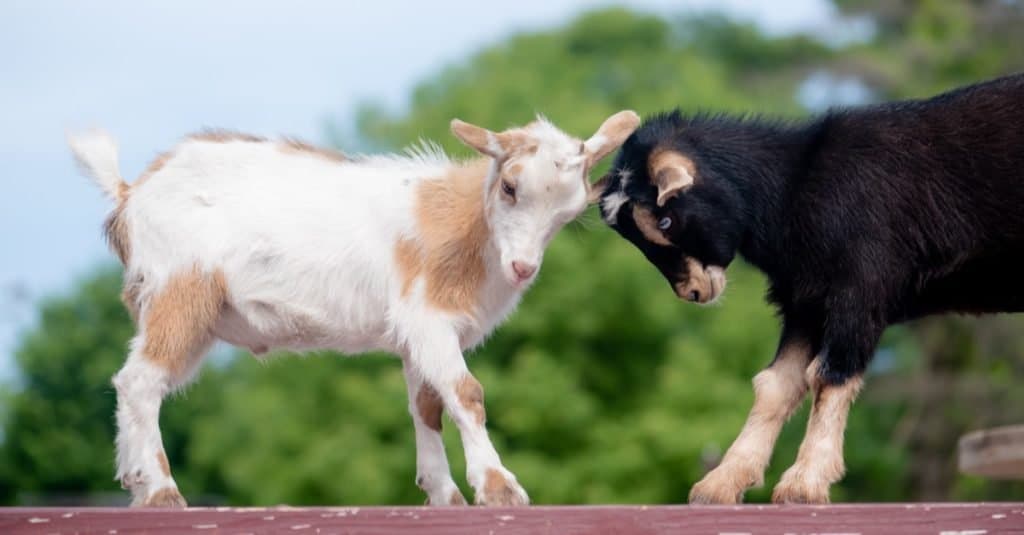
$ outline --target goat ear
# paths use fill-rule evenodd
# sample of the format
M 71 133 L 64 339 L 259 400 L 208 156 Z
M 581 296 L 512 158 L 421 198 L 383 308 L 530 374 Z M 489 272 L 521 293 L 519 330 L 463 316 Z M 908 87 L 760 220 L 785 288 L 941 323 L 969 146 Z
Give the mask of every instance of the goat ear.
M 591 167 L 604 157 L 622 145 L 625 141 L 640 125 L 640 117 L 636 112 L 629 110 L 624 110 L 613 115 L 604 121 L 595 134 L 584 143 L 584 153 L 587 157 L 588 167 Z
M 694 176 L 695 172 L 692 160 L 673 150 L 663 150 L 655 153 L 649 160 L 649 172 L 653 183 L 658 189 L 657 206 L 662 207 L 667 200 L 675 196 L 694 183 Z
M 589 185 L 587 192 L 587 204 L 596 204 L 600 199 L 608 185 L 611 177 L 611 173 L 607 173 L 595 182 Z
M 481 127 L 454 118 L 451 122 L 451 132 L 466 145 L 481 153 L 497 159 L 502 159 L 509 155 L 513 150 L 520 146 L 528 143 L 527 135 L 520 130 L 514 129 L 506 132 L 496 133 Z

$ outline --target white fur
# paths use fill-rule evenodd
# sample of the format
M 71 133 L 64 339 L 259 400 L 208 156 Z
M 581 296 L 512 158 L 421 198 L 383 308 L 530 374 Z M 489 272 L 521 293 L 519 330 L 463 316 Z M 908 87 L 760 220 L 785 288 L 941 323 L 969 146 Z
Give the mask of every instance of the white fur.
M 366 156 L 339 163 L 312 153 L 284 150 L 274 141 L 212 141 L 188 138 L 155 174 L 127 189 L 119 175 L 114 140 L 102 132 L 71 138 L 71 147 L 84 168 L 113 199 L 125 190 L 121 208 L 131 246 L 125 277 L 140 284 L 140 329 L 145 323 L 148 299 L 160 292 L 170 278 L 198 267 L 205 272 L 220 271 L 226 281 L 228 301 L 213 331 L 215 337 L 259 353 L 274 349 L 332 349 L 351 354 L 375 350 L 392 351 L 404 359 L 417 440 L 418 478 L 433 503 L 446 503 L 455 487 L 439 435 L 421 422 L 415 411 L 415 393 L 423 383 L 436 388 L 463 438 L 469 480 L 480 497 L 487 469 L 503 473 L 511 490 L 525 503 L 526 495 L 500 461 L 484 429 L 458 400 L 455 385 L 468 374 L 462 351 L 477 344 L 510 313 L 533 278 L 520 282 L 512 269 L 513 260 L 539 266 L 543 252 L 555 232 L 585 209 L 586 189 L 583 165 L 564 165 L 579 160 L 580 142 L 541 119 L 527 129 L 540 145 L 536 153 L 519 161 L 523 169 L 514 206 L 484 191 L 485 212 L 491 232 L 484 254 L 488 272 L 474 310 L 461 312 L 436 310 L 425 299 L 423 279 L 416 280 L 411 292 L 403 296 L 403 277 L 394 259 L 395 243 L 418 236 L 414 207 L 416 191 L 423 181 L 443 179 L 455 164 L 434 145 L 425 142 L 404 156 Z M 179 378 L 148 362 L 141 350 L 146 334 L 140 330 L 126 365 L 114 380 L 118 393 L 118 476 L 140 503 L 157 490 L 175 484 L 154 462 L 162 448 L 157 421 L 161 398 L 189 380 L 190 372 Z M 498 165 L 493 163 L 487 176 L 479 179 L 489 185 L 497 178 Z

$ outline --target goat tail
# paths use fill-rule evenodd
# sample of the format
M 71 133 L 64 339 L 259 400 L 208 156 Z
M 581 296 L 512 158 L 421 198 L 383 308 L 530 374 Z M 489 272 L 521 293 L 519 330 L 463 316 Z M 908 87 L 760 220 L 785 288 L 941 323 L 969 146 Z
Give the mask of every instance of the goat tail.
M 67 139 L 76 161 L 81 171 L 95 182 L 108 197 L 119 203 L 123 202 L 128 196 L 129 186 L 122 178 L 119 168 L 117 143 L 111 135 L 101 130 L 93 130 L 76 134 L 68 134 Z

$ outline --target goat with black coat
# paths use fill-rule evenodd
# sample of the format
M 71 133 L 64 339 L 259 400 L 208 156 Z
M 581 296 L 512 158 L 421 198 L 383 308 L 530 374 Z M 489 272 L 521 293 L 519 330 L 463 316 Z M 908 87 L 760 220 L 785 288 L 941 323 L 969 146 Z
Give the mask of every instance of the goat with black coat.
M 828 502 L 830 485 L 843 476 L 842 442 L 847 415 L 882 332 L 889 325 L 931 314 L 1013 312 L 1024 309 L 1024 104 L 1024 75 L 1015 75 L 959 89 L 931 98 L 836 110 L 800 123 L 702 114 L 686 117 L 677 111 L 651 118 L 625 142 L 612 168 L 595 189 L 603 218 L 656 266 L 681 298 L 701 303 L 714 301 L 726 287 L 724 269 L 738 254 L 765 273 L 770 283 L 768 298 L 780 311 L 783 332 L 773 363 L 754 378 L 755 402 L 746 424 L 718 467 L 691 489 L 691 503 L 733 503 L 741 500 L 746 489 L 760 484 L 780 428 L 811 389 L 813 404 L 807 430 L 795 464 L 785 472 L 773 493 L 773 502 Z

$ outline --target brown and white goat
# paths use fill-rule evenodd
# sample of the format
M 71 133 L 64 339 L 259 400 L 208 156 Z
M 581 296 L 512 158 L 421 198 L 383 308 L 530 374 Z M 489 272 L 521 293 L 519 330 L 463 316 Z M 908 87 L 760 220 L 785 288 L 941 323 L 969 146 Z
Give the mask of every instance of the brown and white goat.
M 617 147 L 640 123 L 635 112 L 621 112 L 610 117 L 586 143 L 568 135 L 543 119 L 498 134 L 454 119 L 453 134 L 484 156 L 467 162 L 455 162 L 429 144 L 404 156 L 375 156 L 352 159 L 294 142 L 279 142 L 238 134 L 208 133 L 190 137 L 159 158 L 131 186 L 123 181 L 118 168 L 116 143 L 100 131 L 69 139 L 81 167 L 118 203 L 105 224 L 109 242 L 126 267 L 123 299 L 138 325 L 126 363 L 113 379 L 117 392 L 117 477 L 133 496 L 133 505 L 182 507 L 186 505 L 172 477 L 161 439 L 157 416 L 164 396 L 188 383 L 211 344 L 219 339 L 261 354 L 272 349 L 332 349 L 352 354 L 375 350 L 390 351 L 402 357 L 417 445 L 417 482 L 434 505 L 466 503 L 451 476 L 440 433 L 442 411 L 446 411 L 460 430 L 467 462 L 467 476 L 477 503 L 491 505 L 527 504 L 527 494 L 501 462 L 486 432 L 482 387 L 468 370 L 462 352 L 476 345 L 510 313 L 535 277 L 544 249 L 556 232 L 587 206 L 589 168 Z

